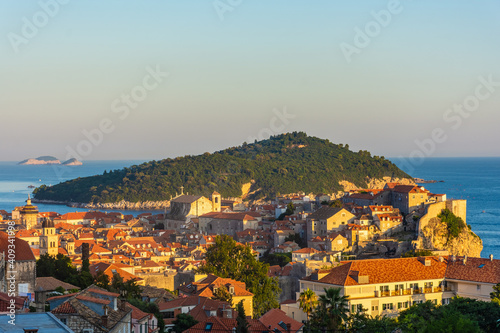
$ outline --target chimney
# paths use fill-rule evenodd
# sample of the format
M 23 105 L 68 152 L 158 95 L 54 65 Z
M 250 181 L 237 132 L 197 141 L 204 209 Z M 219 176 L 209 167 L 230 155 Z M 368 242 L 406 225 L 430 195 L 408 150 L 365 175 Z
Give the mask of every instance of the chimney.
M 82 243 L 81 247 L 82 255 L 82 261 L 88 260 L 89 258 L 89 243 Z
M 287 332 L 291 332 L 291 323 L 288 323 L 286 324 Z
M 463 264 L 466 265 L 467 261 L 467 255 L 465 255 L 463 259 Z
M 490 261 L 493 261 L 493 254 L 490 254 L 489 257 Z
M 107 329 L 108 321 L 108 317 L 107 315 L 103 315 L 102 317 L 101 315 L 101 320 L 102 326 L 106 327 Z

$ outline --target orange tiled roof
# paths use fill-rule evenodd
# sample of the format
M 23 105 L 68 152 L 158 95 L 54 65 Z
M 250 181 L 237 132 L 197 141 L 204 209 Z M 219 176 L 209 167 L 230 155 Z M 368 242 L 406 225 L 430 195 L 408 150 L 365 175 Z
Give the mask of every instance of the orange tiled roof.
M 490 259 L 482 258 L 468 258 L 464 266 L 463 259 L 462 257 L 454 262 L 450 260 L 448 266 L 446 273 L 446 278 L 449 279 L 471 281 L 496 284 L 500 282 L 500 260 L 495 260 L 491 261 Z
M 431 260 L 431 265 L 427 266 L 418 258 L 377 259 L 358 260 L 342 262 L 341 265 L 334 268 L 325 276 L 317 281 L 323 283 L 346 286 L 359 284 L 354 277 L 357 275 L 368 275 L 370 284 L 386 283 L 408 281 L 415 281 L 433 279 L 444 279 L 448 260 L 444 259 L 442 263 L 437 257 L 425 257 Z M 311 280 L 309 277 L 304 280 Z

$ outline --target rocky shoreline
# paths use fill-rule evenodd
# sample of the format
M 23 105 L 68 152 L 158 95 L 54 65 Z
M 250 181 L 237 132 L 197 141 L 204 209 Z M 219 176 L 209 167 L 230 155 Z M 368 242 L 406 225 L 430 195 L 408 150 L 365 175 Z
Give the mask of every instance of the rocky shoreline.
M 80 203 L 65 201 L 48 200 L 44 200 L 32 199 L 32 203 L 48 204 L 61 205 L 65 205 L 70 207 L 90 209 L 97 209 L 120 210 L 162 210 L 170 207 L 170 200 L 160 201 L 133 202 L 130 202 L 123 200 L 119 202 L 111 203 Z

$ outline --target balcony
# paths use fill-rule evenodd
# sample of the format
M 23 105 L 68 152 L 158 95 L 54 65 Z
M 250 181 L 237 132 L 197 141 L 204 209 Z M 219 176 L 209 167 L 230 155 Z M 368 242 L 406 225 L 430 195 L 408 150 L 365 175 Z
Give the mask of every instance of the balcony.
M 432 293 L 436 293 L 454 291 L 449 287 L 428 287 L 426 288 L 420 287 L 418 288 L 411 288 L 403 289 L 388 291 L 381 291 L 375 290 L 374 295 L 372 296 L 364 296 L 350 295 L 349 298 L 352 299 L 357 299 L 375 297 L 382 297 L 399 296 L 414 295 Z

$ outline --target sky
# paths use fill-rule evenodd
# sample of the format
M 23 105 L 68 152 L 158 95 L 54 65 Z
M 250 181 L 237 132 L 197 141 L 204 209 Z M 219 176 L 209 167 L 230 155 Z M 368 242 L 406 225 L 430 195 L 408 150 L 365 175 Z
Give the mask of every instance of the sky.
M 500 65 L 500 1 L 444 1 L 364 1 L 228 0 L 200 1 L 56 0 L 22 1 L 0 1 L 0 100 L 1 120 L 0 161 L 17 161 L 44 155 L 52 155 L 62 160 L 73 157 L 83 160 L 149 160 L 211 152 L 285 132 L 300 131 L 338 143 L 349 144 L 352 151 L 367 150 L 376 155 L 413 158 L 465 156 L 500 156 Z

